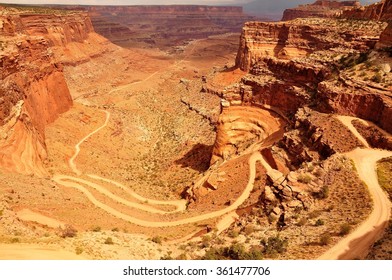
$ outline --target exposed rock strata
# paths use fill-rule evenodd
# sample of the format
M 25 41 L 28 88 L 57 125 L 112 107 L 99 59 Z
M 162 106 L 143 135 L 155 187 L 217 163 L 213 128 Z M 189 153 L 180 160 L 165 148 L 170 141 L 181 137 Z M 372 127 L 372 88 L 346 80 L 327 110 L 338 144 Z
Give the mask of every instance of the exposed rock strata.
M 235 64 L 243 70 L 247 71 L 263 57 L 275 57 L 281 59 L 289 59 L 305 57 L 313 53 L 338 48 L 343 48 L 352 49 L 358 51 L 365 51 L 374 46 L 378 40 L 381 32 L 379 26 L 381 24 L 372 22 L 364 24 L 361 28 L 353 29 L 352 22 L 344 20 L 314 19 L 299 19 L 288 22 L 269 23 L 265 22 L 250 22 L 246 23 L 241 34 L 240 45 Z
M 349 10 L 343 12 L 341 16 L 343 18 L 355 19 L 364 20 L 364 19 L 369 20 L 384 20 L 382 21 L 392 20 L 392 1 L 390 0 L 382 0 L 382 1 L 375 3 L 371 5 Z
M 111 41 L 123 47 L 128 47 L 154 45 L 161 48 L 178 45 L 189 40 L 203 38 L 216 34 L 221 34 L 227 32 L 240 32 L 244 22 L 252 20 L 252 17 L 245 15 L 242 10 L 242 7 L 220 6 L 209 6 L 177 5 L 163 6 L 85 6 L 83 7 L 89 14 L 95 29 L 97 33 L 107 38 Z
M 52 122 L 62 113 L 68 110 L 72 105 L 72 100 L 64 77 L 62 64 L 58 62 L 63 60 L 68 47 L 74 48 L 88 40 L 93 33 L 93 29 L 90 21 L 86 14 L 71 12 L 66 13 L 52 10 L 40 10 L 33 12 L 28 9 L 22 9 L 4 8 L 0 16 L 0 36 L 2 42 L 0 56 L 1 81 L 0 90 L 0 108 L 1 140 L 0 166 L 5 170 L 28 174 L 46 175 L 43 165 L 46 155 L 44 130 L 46 125 Z M 87 59 L 92 54 L 87 51 L 78 56 Z
M 321 18 L 332 18 L 338 15 L 343 11 L 361 7 L 360 1 L 335 1 L 323 0 L 319 0 L 313 3 L 305 5 L 301 5 L 295 8 L 287 9 L 284 11 L 282 21 L 286 21 L 291 20 L 298 18 L 318 17 Z

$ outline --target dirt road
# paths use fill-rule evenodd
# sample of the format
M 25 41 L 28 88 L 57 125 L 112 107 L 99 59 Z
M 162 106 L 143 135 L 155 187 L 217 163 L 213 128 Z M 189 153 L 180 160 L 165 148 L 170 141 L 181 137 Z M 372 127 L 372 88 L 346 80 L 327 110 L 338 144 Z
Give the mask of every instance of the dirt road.
M 359 257 L 364 257 L 373 243 L 380 237 L 388 223 L 390 218 L 391 208 L 391 203 L 387 195 L 379 185 L 376 170 L 376 163 L 383 158 L 392 156 L 392 151 L 369 149 L 360 149 L 358 148 L 346 154 L 344 154 L 353 160 L 357 169 L 359 176 L 367 186 L 374 203 L 373 211 L 367 219 L 353 232 L 339 242 L 318 258 L 321 259 L 353 259 Z M 351 131 L 355 132 L 354 135 L 359 135 L 358 131 L 352 126 L 351 121 L 356 118 L 346 117 L 339 118 Z M 357 136 L 359 140 L 367 142 L 364 139 Z

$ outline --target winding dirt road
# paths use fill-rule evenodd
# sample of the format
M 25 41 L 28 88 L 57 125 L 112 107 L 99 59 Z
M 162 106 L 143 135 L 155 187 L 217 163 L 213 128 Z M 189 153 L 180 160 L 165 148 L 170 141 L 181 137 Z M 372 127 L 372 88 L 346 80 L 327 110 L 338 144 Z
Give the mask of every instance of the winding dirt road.
M 369 217 L 353 232 L 339 242 L 318 258 L 321 259 L 354 259 L 358 257 L 363 257 L 368 251 L 370 247 L 382 234 L 390 219 L 391 207 L 391 203 L 388 197 L 379 184 L 376 169 L 376 165 L 378 161 L 384 158 L 392 156 L 392 152 L 387 150 L 367 149 L 357 149 L 345 154 L 345 155 L 354 161 L 359 176 L 367 186 L 374 203 L 373 210 Z M 338 119 L 342 121 L 358 138 L 361 142 L 365 141 L 367 146 L 367 142 L 362 138 L 358 137 L 359 133 L 351 123 L 352 120 L 357 118 L 339 116 Z

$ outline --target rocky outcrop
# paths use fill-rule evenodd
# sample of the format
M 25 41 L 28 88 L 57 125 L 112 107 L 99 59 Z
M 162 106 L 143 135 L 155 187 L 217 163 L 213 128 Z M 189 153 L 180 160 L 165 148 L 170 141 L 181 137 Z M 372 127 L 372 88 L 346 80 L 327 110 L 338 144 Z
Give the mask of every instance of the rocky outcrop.
M 370 23 L 360 28 L 353 29 L 352 22 L 344 20 L 314 19 L 296 19 L 298 20 L 287 22 L 270 23 L 264 22 L 250 22 L 246 23 L 241 34 L 240 45 L 236 60 L 236 66 L 243 70 L 247 71 L 261 59 L 264 57 L 275 57 L 281 59 L 289 59 L 305 57 L 316 52 L 330 50 L 336 48 L 344 48 L 359 51 L 365 51 L 374 46 L 378 40 L 382 29 L 379 28 L 378 23 Z
M 46 125 L 54 121 L 62 113 L 68 110 L 72 105 L 72 100 L 64 77 L 61 59 L 57 54 L 57 50 L 64 49 L 74 43 L 82 43 L 88 39 L 93 30 L 91 23 L 85 13 L 79 13 L 48 10 L 39 10 L 6 8 L 2 10 L 0 17 L 0 36 L 2 41 L 0 56 L 1 81 L 0 88 L 0 129 L 1 133 L 0 144 L 0 167 L 9 171 L 44 176 L 46 173 L 43 167 L 43 162 L 46 158 L 45 139 L 44 133 Z
M 392 46 L 392 20 L 388 25 L 387 27 L 380 36 L 380 39 L 378 43 L 377 42 L 377 47 L 380 48 L 387 48 Z
M 328 18 L 332 18 L 338 15 L 343 11 L 361 7 L 360 1 L 337 1 L 323 0 L 319 0 L 311 4 L 301 5 L 295 8 L 287 9 L 284 11 L 282 21 L 286 21 L 291 20 L 298 18 L 307 18 L 311 17 Z
M 392 20 L 392 1 L 390 0 L 384 0 L 377 3 L 371 5 L 349 10 L 343 12 L 341 16 L 343 18 L 354 19 L 365 20 L 363 19 L 370 20 L 380 20 L 387 21 Z
M 339 120 L 332 117 L 330 115 L 317 112 L 305 107 L 306 108 L 299 109 L 294 118 L 294 129 L 286 133 L 279 143 L 279 147 L 285 151 L 285 158 L 287 165 L 293 168 L 299 167 L 302 163 L 321 160 L 325 159 L 336 153 L 342 153 L 350 151 L 355 148 L 362 145 L 356 138 Z
M 213 164 L 219 160 L 227 160 L 234 155 L 237 155 L 243 152 L 253 144 L 262 142 L 272 135 L 280 130 L 282 125 L 276 117 L 271 113 L 260 108 L 248 106 L 230 106 L 224 103 L 223 106 L 223 110 L 219 118 L 217 126 L 217 134 L 212 156 L 211 160 L 211 164 Z
M 226 6 L 206 6 L 184 5 L 171 5 L 161 6 L 157 5 L 151 6 L 86 6 L 82 7 L 90 14 L 95 31 L 99 34 L 107 38 L 111 41 L 123 47 L 130 47 L 152 45 L 162 48 L 175 46 L 187 41 L 194 39 L 206 38 L 211 35 L 220 34 L 227 32 L 240 32 L 244 22 L 252 20 L 252 17 L 245 15 L 242 10 L 242 7 Z
M 317 96 L 320 103 L 319 109 L 328 112 L 334 112 L 345 115 L 349 115 L 372 121 L 390 133 L 392 133 L 392 124 L 390 120 L 392 119 L 392 102 L 390 96 L 389 97 L 390 91 L 358 84 L 358 83 L 353 84 L 348 80 L 341 79 L 340 82 L 332 81 L 326 81 L 319 84 Z

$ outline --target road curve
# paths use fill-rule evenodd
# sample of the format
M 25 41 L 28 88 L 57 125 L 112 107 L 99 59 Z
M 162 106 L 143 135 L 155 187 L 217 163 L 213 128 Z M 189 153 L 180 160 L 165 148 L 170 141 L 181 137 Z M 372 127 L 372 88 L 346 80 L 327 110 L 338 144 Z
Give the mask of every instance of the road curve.
M 59 175 L 54 176 L 53 179 L 60 184 L 66 187 L 71 187 L 77 189 L 85 195 L 91 203 L 112 215 L 116 217 L 140 226 L 157 228 L 158 227 L 170 227 L 199 222 L 205 220 L 219 217 L 235 210 L 248 198 L 253 188 L 256 170 L 256 162 L 259 161 L 267 168 L 271 168 L 266 162 L 260 153 L 256 152 L 250 157 L 249 162 L 250 171 L 248 183 L 240 197 L 231 205 L 223 209 L 205 214 L 183 219 L 165 222 L 158 222 L 142 220 L 123 213 L 97 200 L 87 189 L 77 182 L 87 183 L 88 181 L 69 176 Z M 75 181 L 73 182 L 68 182 L 67 179 Z
M 78 175 L 80 176 L 82 173 L 76 166 L 75 162 L 74 161 L 79 154 L 80 152 L 80 145 L 93 135 L 98 132 L 102 129 L 107 126 L 111 116 L 110 112 L 106 111 L 104 111 L 106 115 L 106 118 L 104 124 L 93 131 L 80 140 L 75 146 L 75 152 L 73 156 L 69 159 L 69 165 L 73 172 Z
M 334 246 L 321 255 L 318 259 L 354 259 L 358 257 L 362 257 L 369 249 L 372 244 L 380 237 L 389 221 L 391 212 L 391 203 L 388 197 L 379 184 L 376 169 L 376 165 L 378 161 L 384 158 L 392 156 L 392 151 L 372 149 L 369 148 L 363 149 L 358 148 L 345 154 L 348 157 L 354 161 L 358 174 L 361 179 L 367 186 L 374 203 L 373 210 L 369 217 L 353 232 L 341 240 Z M 351 130 L 356 131 L 355 135 L 359 134 L 351 122 L 353 118 L 344 119 L 343 123 Z

